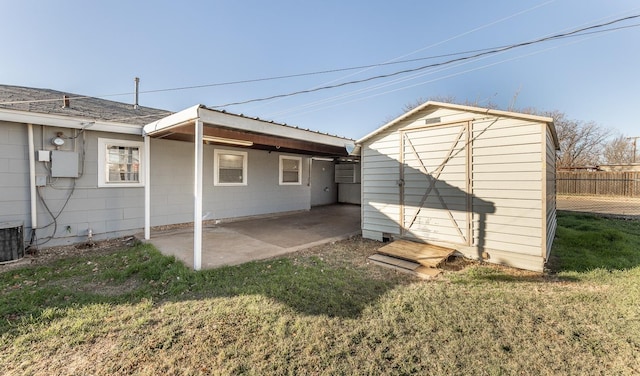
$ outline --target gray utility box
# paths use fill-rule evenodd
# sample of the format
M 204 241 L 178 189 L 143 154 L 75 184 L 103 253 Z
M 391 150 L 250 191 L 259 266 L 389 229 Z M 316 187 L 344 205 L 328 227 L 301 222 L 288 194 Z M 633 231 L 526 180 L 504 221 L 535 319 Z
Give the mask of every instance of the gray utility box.
M 65 151 L 53 150 L 51 156 L 51 177 L 66 177 L 77 178 L 79 173 L 79 167 L 78 165 L 79 157 L 78 153 L 69 151 Z

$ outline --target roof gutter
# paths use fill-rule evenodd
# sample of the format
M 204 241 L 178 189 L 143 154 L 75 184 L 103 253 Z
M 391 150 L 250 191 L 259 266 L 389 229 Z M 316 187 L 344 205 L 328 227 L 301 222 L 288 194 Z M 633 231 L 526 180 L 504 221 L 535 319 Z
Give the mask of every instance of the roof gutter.
M 89 122 L 91 130 L 117 133 L 138 135 L 142 135 L 142 126 L 123 123 L 94 120 L 87 118 L 83 118 L 46 114 L 13 110 L 5 109 L 0 109 L 0 121 L 14 122 L 16 123 L 33 124 L 76 129 L 80 129 L 87 128 Z
M 236 130 L 256 133 L 287 138 L 350 149 L 354 147 L 354 143 L 352 140 L 336 136 L 328 135 L 258 119 L 254 119 L 243 116 L 210 109 L 203 105 L 199 104 L 186 109 L 151 123 L 144 126 L 144 134 L 152 136 L 156 133 L 199 120 L 203 122 L 204 126 L 217 126 L 230 128 Z
M 143 127 L 143 134 L 151 136 L 155 133 L 162 131 L 197 120 L 199 117 L 199 109 L 203 105 L 196 105 L 158 120 L 148 124 Z
M 253 132 L 305 141 L 321 144 L 342 147 L 353 146 L 353 141 L 342 137 L 319 133 L 308 130 L 262 120 L 249 118 L 244 116 L 212 110 L 202 106 L 199 111 L 200 117 L 205 124 L 219 125 L 232 128 L 237 130 Z

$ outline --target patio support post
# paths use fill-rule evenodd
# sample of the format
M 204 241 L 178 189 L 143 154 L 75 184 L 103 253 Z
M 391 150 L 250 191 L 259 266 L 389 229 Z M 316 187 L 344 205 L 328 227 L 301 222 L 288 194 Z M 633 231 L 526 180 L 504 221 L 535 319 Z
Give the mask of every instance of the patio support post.
M 200 119 L 196 119 L 194 126 L 194 133 L 195 137 L 194 142 L 194 244 L 193 248 L 194 254 L 194 270 L 201 270 L 202 250 L 202 205 L 203 177 L 203 123 Z
M 144 219 L 145 223 L 144 228 L 144 236 L 145 240 L 150 240 L 150 174 L 150 168 L 151 170 L 150 161 L 150 136 L 146 135 L 144 137 L 144 162 L 146 167 L 144 170 L 144 177 L 145 181 L 144 190 Z

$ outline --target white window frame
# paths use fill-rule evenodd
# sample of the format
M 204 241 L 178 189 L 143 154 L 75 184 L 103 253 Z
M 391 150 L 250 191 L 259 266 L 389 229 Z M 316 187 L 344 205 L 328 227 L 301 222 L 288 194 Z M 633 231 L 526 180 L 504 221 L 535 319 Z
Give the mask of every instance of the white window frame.
M 244 151 L 239 151 L 223 149 L 214 149 L 214 186 L 248 186 L 248 153 Z M 219 155 L 238 155 L 243 157 L 243 177 L 241 183 L 237 183 L 219 182 Z
M 126 187 L 145 187 L 145 176 L 146 162 L 144 159 L 145 151 L 144 142 L 138 141 L 116 139 L 98 138 L 98 187 L 109 187 L 113 188 Z M 110 146 L 134 147 L 138 148 L 139 154 L 138 182 L 122 181 L 109 181 L 108 154 L 106 149 Z
M 303 166 L 301 157 L 294 156 L 280 155 L 279 158 L 279 185 L 302 185 L 302 174 Z M 298 175 L 298 182 L 283 182 L 283 159 L 293 160 L 297 160 L 299 166 Z

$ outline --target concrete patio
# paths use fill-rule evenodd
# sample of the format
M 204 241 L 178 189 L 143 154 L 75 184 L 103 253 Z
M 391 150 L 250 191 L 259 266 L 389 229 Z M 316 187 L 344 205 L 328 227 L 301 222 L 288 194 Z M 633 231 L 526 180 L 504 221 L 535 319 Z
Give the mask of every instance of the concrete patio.
M 309 211 L 283 215 L 276 215 L 262 218 L 222 223 L 203 227 L 202 269 L 208 269 L 226 265 L 236 265 L 250 261 L 264 259 L 282 255 L 326 243 L 341 240 L 360 233 L 360 205 L 331 205 L 313 208 Z M 152 231 L 150 242 L 165 255 L 174 256 L 188 266 L 193 267 L 193 227 L 160 231 Z

